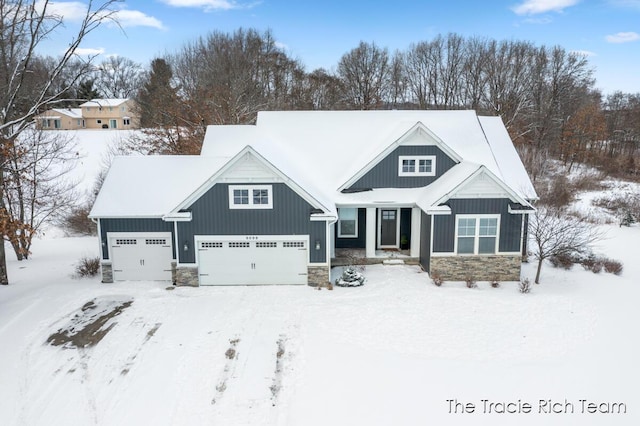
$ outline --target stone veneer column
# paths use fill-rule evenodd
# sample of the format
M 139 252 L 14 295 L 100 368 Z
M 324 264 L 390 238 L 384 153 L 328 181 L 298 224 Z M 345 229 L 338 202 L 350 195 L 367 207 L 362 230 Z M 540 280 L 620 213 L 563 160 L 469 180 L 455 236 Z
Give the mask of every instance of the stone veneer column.
M 330 275 L 328 266 L 308 266 L 308 285 L 317 287 L 322 286 L 326 286 L 330 281 Z
M 103 263 L 102 265 L 101 263 L 102 277 L 102 283 L 113 283 L 113 277 L 112 266 L 109 262 L 109 264 Z
M 176 282 L 175 280 L 177 286 L 191 286 L 195 287 L 199 286 L 198 268 L 195 266 L 192 267 L 188 266 L 177 266 L 176 269 Z
M 447 257 L 432 256 L 430 262 L 430 275 L 438 274 L 445 280 L 461 281 L 468 277 L 478 281 L 486 281 L 496 279 L 500 281 L 520 281 L 522 257 L 518 255 L 514 256 L 510 255 L 501 256 L 497 255 L 491 256 L 445 256 Z

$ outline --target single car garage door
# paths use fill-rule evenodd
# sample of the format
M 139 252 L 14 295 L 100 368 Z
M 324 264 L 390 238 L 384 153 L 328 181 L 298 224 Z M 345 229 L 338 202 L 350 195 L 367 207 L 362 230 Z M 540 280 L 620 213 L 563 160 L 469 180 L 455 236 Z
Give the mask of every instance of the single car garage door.
M 308 236 L 242 237 L 232 239 L 228 237 L 197 237 L 200 285 L 259 285 L 282 284 L 307 284 L 308 244 Z
M 123 281 L 127 280 L 138 281 L 146 280 L 155 281 L 172 281 L 171 263 L 173 259 L 171 240 L 171 233 L 160 233 L 148 234 L 132 233 L 122 234 L 108 234 L 110 245 L 110 256 L 112 263 L 113 277 L 114 281 Z

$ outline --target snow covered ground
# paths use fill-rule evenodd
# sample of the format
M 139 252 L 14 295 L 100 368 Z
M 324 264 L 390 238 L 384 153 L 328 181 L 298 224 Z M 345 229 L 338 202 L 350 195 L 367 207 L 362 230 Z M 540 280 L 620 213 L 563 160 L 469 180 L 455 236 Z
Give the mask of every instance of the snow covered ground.
M 637 330 L 640 268 L 635 247 L 640 237 L 640 227 L 623 228 L 607 225 L 608 237 L 599 248 L 625 264 L 622 276 L 589 273 L 577 265 L 571 272 L 545 267 L 541 282 L 527 296 L 518 292 L 516 282 L 504 283 L 497 289 L 482 281 L 476 290 L 452 281 L 436 288 L 416 266 L 367 266 L 364 287 L 315 290 L 305 286 L 174 288 L 155 282 L 101 284 L 98 279 L 73 279 L 74 263 L 81 257 L 98 252 L 95 238 L 52 238 L 35 242 L 32 259 L 26 262 L 9 261 L 10 286 L 0 288 L 0 424 L 5 425 L 360 425 L 477 424 L 630 425 L 640 422 L 640 370 L 637 366 L 640 342 Z M 103 325 L 111 330 L 93 347 L 56 346 L 47 342 L 51 335 L 72 325 L 82 328 L 83 308 L 89 302 L 103 310 L 132 300 L 131 304 Z M 499 403 L 514 403 L 505 408 L 518 409 L 531 405 L 531 413 L 484 413 L 501 409 Z M 543 405 L 543 411 L 553 408 L 563 413 L 540 413 L 540 400 L 551 399 L 555 406 Z M 596 407 L 616 414 L 589 413 L 590 403 L 607 403 Z M 524 267 L 524 276 L 534 276 L 534 264 Z M 466 404 L 476 405 L 472 414 Z
M 640 425 L 639 311 L 640 269 L 637 247 L 640 240 L 640 225 L 620 229 L 616 224 L 601 225 L 608 235 L 595 251 L 625 263 L 622 275 L 588 272 L 577 266 L 570 272 L 546 266 L 530 294 L 519 294 L 517 282 L 504 283 L 497 289 L 482 281 L 475 290 L 453 281 L 436 288 L 417 266 L 367 266 L 364 287 L 317 290 L 304 286 L 178 288 L 155 282 L 101 284 L 98 278 L 80 279 L 71 276 L 80 257 L 97 255 L 97 238 L 56 238 L 62 232 L 47 232 L 46 238 L 34 242 L 32 259 L 18 263 L 8 249 L 10 286 L 0 286 L 0 425 L 373 425 Z M 92 133 L 82 133 L 86 163 L 74 173 L 90 181 L 109 140 L 86 147 Z M 522 276 L 534 278 L 535 264 L 525 264 Z

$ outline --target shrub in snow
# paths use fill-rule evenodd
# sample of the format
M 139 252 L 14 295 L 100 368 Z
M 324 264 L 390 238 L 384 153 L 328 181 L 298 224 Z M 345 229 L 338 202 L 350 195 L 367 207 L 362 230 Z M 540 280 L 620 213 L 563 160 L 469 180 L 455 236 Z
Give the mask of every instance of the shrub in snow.
M 622 271 L 623 267 L 622 263 L 618 261 L 611 259 L 605 258 L 603 261 L 604 268 L 606 272 L 615 274 L 616 275 L 620 275 Z
M 464 280 L 466 284 L 467 288 L 476 288 L 477 286 L 476 281 L 470 276 L 466 276 Z
M 490 283 L 492 288 L 498 288 L 500 287 L 500 283 L 498 277 L 495 277 L 491 279 Z
M 444 280 L 441 275 L 437 272 L 433 272 L 429 275 L 431 275 L 431 277 L 433 284 L 437 286 L 441 286 L 444 282 Z
M 85 257 L 81 259 L 76 267 L 76 274 L 80 277 L 92 277 L 98 274 L 100 267 L 100 257 Z
M 632 214 L 629 210 L 627 210 L 622 218 L 620 223 L 620 227 L 623 226 L 630 227 L 633 223 L 637 222 L 636 221 Z
M 71 235 L 97 235 L 97 225 L 92 220 L 87 217 L 91 209 L 90 205 L 86 204 L 86 205 L 74 208 L 71 211 L 67 216 L 62 219 L 61 226 Z
M 549 260 L 552 265 L 557 268 L 562 268 L 566 270 L 570 270 L 576 262 L 576 258 L 569 254 L 564 253 L 549 257 Z
M 531 288 L 531 284 L 529 279 L 528 278 L 524 278 L 524 279 L 520 281 L 519 287 L 519 291 L 524 294 L 526 294 L 530 292 Z
M 365 278 L 362 273 L 352 266 L 350 266 L 345 269 L 340 277 L 335 280 L 335 285 L 342 287 L 355 287 L 364 285 Z

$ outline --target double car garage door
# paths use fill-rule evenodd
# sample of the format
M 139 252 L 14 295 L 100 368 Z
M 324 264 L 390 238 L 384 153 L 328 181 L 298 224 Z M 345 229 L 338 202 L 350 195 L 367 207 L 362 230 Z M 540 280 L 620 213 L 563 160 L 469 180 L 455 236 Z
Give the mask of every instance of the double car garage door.
M 216 236 L 196 237 L 196 260 L 198 264 L 200 285 L 250 285 L 273 284 L 307 284 L 308 247 L 308 236 L 242 237 Z M 130 233 L 109 236 L 114 281 L 131 280 L 135 281 L 146 280 L 172 281 L 171 264 L 173 257 L 171 233 L 159 233 L 149 234 Z
M 200 285 L 249 285 L 272 284 L 307 284 L 308 239 L 297 236 L 277 237 L 262 237 L 255 239 L 248 237 L 232 239 L 225 237 L 203 237 L 197 239 L 199 273 Z

